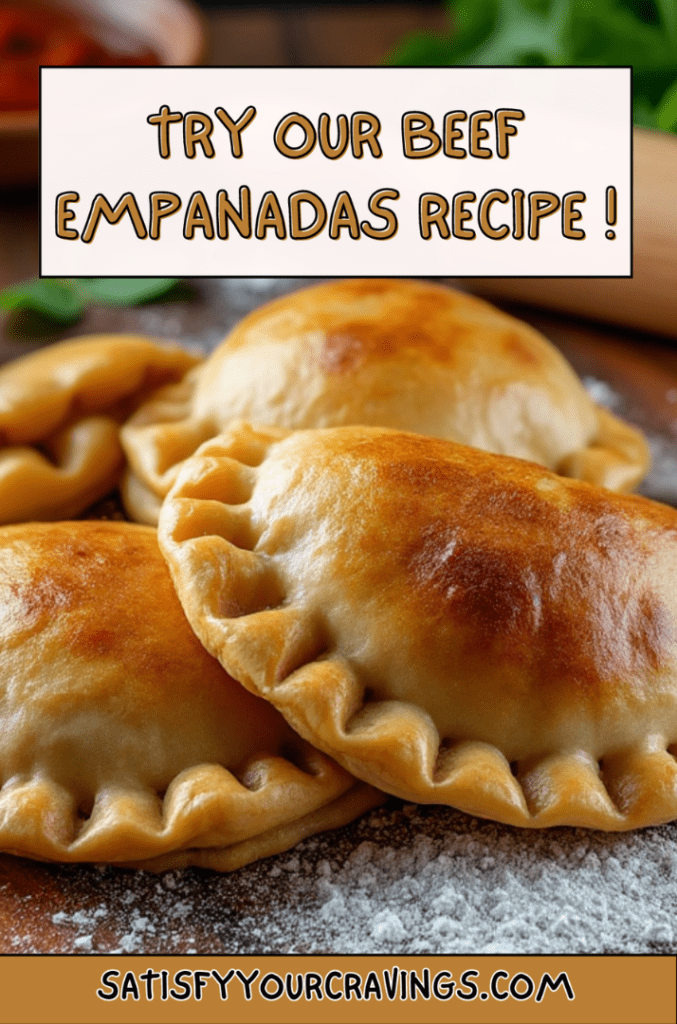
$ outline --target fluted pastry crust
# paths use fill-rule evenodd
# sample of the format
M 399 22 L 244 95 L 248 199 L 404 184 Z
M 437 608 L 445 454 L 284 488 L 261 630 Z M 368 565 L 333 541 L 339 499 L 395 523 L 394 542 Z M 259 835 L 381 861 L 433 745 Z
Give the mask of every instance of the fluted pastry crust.
M 0 523 L 67 518 L 78 514 L 116 487 L 126 462 L 119 440 L 119 423 L 162 384 L 180 380 L 199 359 L 177 346 L 166 346 L 141 337 L 121 335 L 101 335 L 62 342 L 37 351 L 0 368 Z
M 209 359 L 179 384 L 162 389 L 138 410 L 122 430 L 123 443 L 138 483 L 131 486 L 126 509 L 134 518 L 156 523 L 157 507 L 143 498 L 144 488 L 162 499 L 176 478 L 180 464 L 203 442 L 241 418 L 260 425 L 299 429 L 359 424 L 388 427 L 450 439 L 486 450 L 532 460 L 564 475 L 571 475 L 617 490 L 631 490 L 649 467 L 648 449 L 639 432 L 593 404 L 576 375 L 557 350 L 537 330 L 470 295 L 426 282 L 397 279 L 337 281 L 301 290 L 267 304 L 242 320 Z
M 99 861 L 155 869 L 198 865 L 225 871 L 287 848 L 316 831 L 342 824 L 384 799 L 299 738 L 274 709 L 232 680 L 196 639 L 180 608 L 153 529 L 111 521 L 6 526 L 0 532 L 0 851 L 53 861 Z
M 677 818 L 677 511 L 639 497 L 625 496 L 557 476 L 534 464 L 412 434 L 361 427 L 291 433 L 240 424 L 203 446 L 185 465 L 161 510 L 159 537 L 187 617 L 205 646 L 235 678 L 278 708 L 297 731 L 365 781 L 408 800 L 451 804 L 470 813 L 521 826 L 580 825 L 619 831 Z

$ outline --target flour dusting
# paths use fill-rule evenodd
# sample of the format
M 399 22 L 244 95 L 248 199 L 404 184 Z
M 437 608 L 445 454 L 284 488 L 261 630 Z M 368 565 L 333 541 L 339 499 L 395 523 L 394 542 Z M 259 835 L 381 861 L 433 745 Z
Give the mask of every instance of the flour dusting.
M 677 953 L 677 824 L 612 835 L 582 829 L 522 830 L 472 818 L 448 808 L 404 805 L 392 799 L 387 806 L 336 832 L 313 837 L 290 851 L 224 876 L 192 869 L 156 875 L 90 867 L 40 866 L 38 870 L 54 874 L 61 892 L 70 886 L 77 911 L 53 913 L 49 950 L 62 953 L 274 954 Z M 20 901 L 26 920 L 17 919 L 11 952 L 43 952 L 23 925 L 30 921 L 31 907 L 27 896 Z

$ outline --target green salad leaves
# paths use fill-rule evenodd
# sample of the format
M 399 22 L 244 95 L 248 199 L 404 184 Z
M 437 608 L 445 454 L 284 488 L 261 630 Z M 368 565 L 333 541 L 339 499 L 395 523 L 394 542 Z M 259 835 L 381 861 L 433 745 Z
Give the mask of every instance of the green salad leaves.
M 449 34 L 442 37 L 419 31 L 404 39 L 387 60 L 389 64 L 423 66 L 478 65 L 556 66 L 573 65 L 633 65 L 633 117 L 635 124 L 677 133 L 677 0 L 449 0 L 445 5 L 450 15 Z

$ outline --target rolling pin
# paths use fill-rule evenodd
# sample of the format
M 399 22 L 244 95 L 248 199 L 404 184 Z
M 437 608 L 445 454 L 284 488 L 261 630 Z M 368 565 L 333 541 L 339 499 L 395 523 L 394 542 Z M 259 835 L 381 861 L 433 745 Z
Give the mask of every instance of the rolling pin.
M 660 132 L 635 128 L 634 132 L 634 273 L 632 278 L 598 279 L 574 279 L 481 278 L 463 279 L 461 286 L 486 297 L 501 298 L 542 306 L 631 328 L 637 328 L 677 339 L 677 137 Z

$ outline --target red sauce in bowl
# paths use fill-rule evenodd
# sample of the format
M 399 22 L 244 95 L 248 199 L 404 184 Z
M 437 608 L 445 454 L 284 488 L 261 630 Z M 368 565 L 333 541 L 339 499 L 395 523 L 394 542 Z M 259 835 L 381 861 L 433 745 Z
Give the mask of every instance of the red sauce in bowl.
M 160 63 L 156 54 L 141 45 L 130 53 L 117 52 L 102 43 L 94 27 L 82 24 L 75 15 L 45 3 L 0 0 L 0 110 L 36 110 L 39 104 L 39 65 L 94 66 L 129 65 L 156 65 Z

